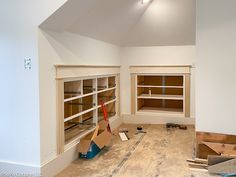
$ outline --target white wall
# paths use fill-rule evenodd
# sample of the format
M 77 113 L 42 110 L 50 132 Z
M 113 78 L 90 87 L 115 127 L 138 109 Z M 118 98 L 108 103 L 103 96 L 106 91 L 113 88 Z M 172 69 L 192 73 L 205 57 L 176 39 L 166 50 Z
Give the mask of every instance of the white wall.
M 66 64 L 89 65 L 120 65 L 120 47 L 115 46 L 110 44 L 74 34 L 70 33 L 59 33 L 47 31 L 40 31 L 39 34 L 40 75 L 40 96 L 41 138 L 41 161 L 42 165 L 55 158 L 56 158 L 56 150 L 57 146 L 56 141 L 56 90 L 55 71 L 54 64 Z
M 195 63 L 195 46 L 158 46 L 156 47 L 126 47 L 122 49 L 121 56 L 121 86 L 122 90 L 121 95 L 121 114 L 131 114 L 130 101 L 130 75 L 129 66 L 134 65 L 191 65 Z M 192 69 L 191 82 L 191 117 L 195 118 L 194 100 L 195 102 L 194 89 L 194 69 Z
M 236 103 L 236 61 L 236 9 L 235 11 L 236 4 L 236 0 L 197 0 L 197 39 L 196 43 L 197 49 L 197 59 L 196 82 L 196 127 L 197 131 L 213 132 L 217 133 L 232 134 L 236 135 L 235 121 L 236 115 L 235 107 Z
M 123 45 L 132 47 L 137 46 L 164 46 L 195 45 L 195 39 L 195 6 L 196 0 L 152 0 L 146 11 L 143 14 L 137 22 L 129 31 L 123 39 Z
M 0 162 L 14 163 L 35 166 L 39 166 L 40 162 L 40 136 L 39 113 L 39 99 L 38 76 L 38 64 L 37 41 L 37 26 L 60 5 L 66 0 L 55 0 L 50 3 L 47 0 L 35 1 L 20 0 L 22 1 L 7 0 L 9 1 L 1 1 L 0 12 L 0 22 L 1 26 L 0 31 L 0 77 L 1 81 L 0 94 L 1 101 L 0 110 L 0 140 L 1 144 L 0 157 Z M 24 58 L 29 56 L 32 60 L 32 70 L 24 70 Z

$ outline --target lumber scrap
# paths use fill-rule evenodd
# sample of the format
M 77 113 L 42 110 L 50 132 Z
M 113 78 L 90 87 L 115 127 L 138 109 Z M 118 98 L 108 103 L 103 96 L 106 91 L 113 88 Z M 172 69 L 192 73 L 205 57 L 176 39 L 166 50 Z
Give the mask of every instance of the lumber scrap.
M 191 168 L 190 166 L 189 170 L 199 172 L 209 172 L 207 171 L 209 170 L 205 169 Z
M 227 156 L 223 156 L 213 155 L 209 155 L 208 158 L 208 165 L 210 166 L 220 163 L 230 160 L 234 159 L 236 157 Z
M 210 148 L 218 154 L 231 155 L 236 155 L 236 145 L 234 144 L 217 143 L 210 142 L 201 142 Z
M 203 142 L 211 142 L 220 143 L 231 144 L 235 144 L 236 140 L 236 135 L 220 134 L 216 133 L 204 132 L 196 132 L 196 136 L 197 140 L 198 143 Z
M 196 155 L 198 158 L 202 158 L 207 159 L 207 156 L 210 155 L 217 155 L 217 153 L 207 146 L 201 143 L 204 142 L 222 143 L 227 144 L 236 144 L 236 135 L 224 134 L 215 133 L 211 132 L 196 132 Z
M 207 159 L 208 155 L 221 155 L 217 153 L 210 148 L 204 144 L 198 144 L 197 155 L 198 158 Z
M 210 166 L 208 168 L 209 173 L 224 174 L 229 174 L 236 173 L 236 159 L 231 159 L 233 160 L 230 160 L 220 163 Z
M 207 164 L 208 163 L 207 159 L 193 158 L 195 159 L 187 159 L 187 162 L 198 163 L 203 164 Z
M 189 165 L 188 163 L 189 167 L 193 168 L 206 169 L 207 169 L 208 165 L 207 164 L 195 163 L 189 163 Z

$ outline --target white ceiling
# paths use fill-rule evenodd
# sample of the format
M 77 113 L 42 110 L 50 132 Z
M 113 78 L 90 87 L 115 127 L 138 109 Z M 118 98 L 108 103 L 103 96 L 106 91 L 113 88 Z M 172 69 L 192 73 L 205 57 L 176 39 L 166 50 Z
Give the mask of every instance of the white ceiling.
M 195 45 L 195 0 L 154 0 L 148 4 L 141 5 L 141 0 L 68 0 L 65 4 L 40 25 L 40 28 L 58 31 L 65 31 L 74 33 L 122 46 L 151 46 L 174 45 Z

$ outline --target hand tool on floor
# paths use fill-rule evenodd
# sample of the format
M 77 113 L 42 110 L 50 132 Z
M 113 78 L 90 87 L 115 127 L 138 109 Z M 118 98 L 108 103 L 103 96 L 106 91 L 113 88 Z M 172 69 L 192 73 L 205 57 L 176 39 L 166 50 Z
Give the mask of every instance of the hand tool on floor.
M 144 133 L 148 133 L 144 131 L 143 132 L 143 127 L 142 126 L 138 126 L 137 128 L 137 132 L 134 134 Z
M 126 141 L 130 139 L 128 135 L 128 129 L 126 128 L 122 128 L 120 129 L 119 130 L 119 135 L 122 141 Z
M 166 126 L 167 129 L 174 128 L 178 128 L 183 130 L 187 130 L 187 126 L 173 123 L 167 123 Z

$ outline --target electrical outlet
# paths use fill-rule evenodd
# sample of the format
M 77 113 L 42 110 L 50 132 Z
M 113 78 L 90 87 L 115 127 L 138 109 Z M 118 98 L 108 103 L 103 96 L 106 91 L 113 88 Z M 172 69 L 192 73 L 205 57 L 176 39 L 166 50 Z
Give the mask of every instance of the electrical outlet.
M 25 70 L 31 70 L 32 67 L 31 58 L 25 58 L 24 61 L 24 66 Z

